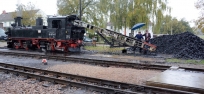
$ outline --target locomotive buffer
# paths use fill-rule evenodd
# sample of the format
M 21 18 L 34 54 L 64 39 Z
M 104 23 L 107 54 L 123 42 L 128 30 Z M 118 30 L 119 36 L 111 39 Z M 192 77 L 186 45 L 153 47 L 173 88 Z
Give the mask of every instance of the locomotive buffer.
M 86 28 L 94 30 L 97 34 L 101 36 L 106 42 L 112 46 L 114 45 L 112 44 L 106 39 L 105 38 L 104 36 L 109 37 L 111 37 L 111 39 L 117 42 L 122 45 L 128 46 L 135 47 L 143 48 L 145 50 L 149 50 L 147 51 L 154 52 L 156 50 L 156 46 L 152 44 L 148 43 L 144 41 L 141 41 L 137 39 L 130 37 L 124 35 L 120 33 L 107 29 L 100 28 L 84 22 L 79 20 L 75 20 L 74 23 L 74 25 L 80 26 Z

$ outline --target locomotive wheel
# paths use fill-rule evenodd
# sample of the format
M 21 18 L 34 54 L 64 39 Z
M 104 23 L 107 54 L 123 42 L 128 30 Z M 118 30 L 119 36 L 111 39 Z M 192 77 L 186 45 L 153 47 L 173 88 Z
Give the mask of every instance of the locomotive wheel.
M 18 49 L 20 48 L 14 44 L 16 43 L 13 43 L 13 47 L 11 48 Z
M 19 47 L 14 45 L 13 46 L 14 49 L 19 49 Z
M 45 47 L 41 47 L 40 50 L 40 52 L 48 52 L 47 48 Z
M 27 50 L 29 50 L 28 45 L 27 44 L 23 44 L 23 48 Z
M 46 52 L 46 49 L 42 48 L 41 49 L 42 52 Z
M 13 42 L 7 42 L 7 48 L 13 48 Z

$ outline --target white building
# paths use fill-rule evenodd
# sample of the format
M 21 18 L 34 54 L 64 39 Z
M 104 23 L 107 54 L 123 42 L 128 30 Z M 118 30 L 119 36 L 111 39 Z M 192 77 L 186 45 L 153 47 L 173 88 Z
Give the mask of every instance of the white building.
M 14 20 L 12 16 L 12 15 L 14 12 L 5 13 L 7 12 L 5 11 L 4 10 L 0 16 L 0 23 L 2 23 L 4 28 L 6 27 L 10 27 L 13 22 L 14 24 Z

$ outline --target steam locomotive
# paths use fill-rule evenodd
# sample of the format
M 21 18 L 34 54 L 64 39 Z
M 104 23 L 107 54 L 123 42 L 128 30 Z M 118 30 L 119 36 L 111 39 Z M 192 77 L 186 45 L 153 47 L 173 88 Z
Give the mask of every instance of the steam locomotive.
M 79 18 L 75 15 L 70 15 L 66 16 L 56 16 L 48 17 L 47 20 L 48 26 L 44 26 L 43 23 L 43 19 L 40 17 L 39 16 L 36 20 L 36 26 L 29 27 L 23 26 L 21 22 L 22 18 L 23 17 L 18 17 L 14 18 L 16 23 L 12 24 L 12 27 L 8 29 L 9 30 L 5 33 L 8 35 L 7 46 L 8 48 L 23 49 L 29 50 L 30 49 L 38 49 L 46 51 L 54 51 L 58 50 L 66 52 L 76 52 L 80 51 L 80 47 L 82 46 L 83 39 L 85 31 L 85 28 L 83 27 L 75 26 L 74 24 L 74 20 L 79 20 Z

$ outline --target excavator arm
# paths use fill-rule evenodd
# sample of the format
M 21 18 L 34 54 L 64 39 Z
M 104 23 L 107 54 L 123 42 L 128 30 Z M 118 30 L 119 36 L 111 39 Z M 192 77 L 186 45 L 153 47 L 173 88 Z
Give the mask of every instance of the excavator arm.
M 74 23 L 74 25 L 81 27 L 82 27 L 94 30 L 97 34 L 99 34 L 103 35 L 107 37 L 110 37 L 115 40 L 119 42 L 127 45 L 130 46 L 143 48 L 143 49 L 151 51 L 151 52 L 156 50 L 156 46 L 152 44 L 148 43 L 144 41 L 141 41 L 131 37 L 126 36 L 120 33 L 107 29 L 100 28 L 96 26 L 89 24 L 79 20 L 75 20 Z

